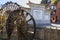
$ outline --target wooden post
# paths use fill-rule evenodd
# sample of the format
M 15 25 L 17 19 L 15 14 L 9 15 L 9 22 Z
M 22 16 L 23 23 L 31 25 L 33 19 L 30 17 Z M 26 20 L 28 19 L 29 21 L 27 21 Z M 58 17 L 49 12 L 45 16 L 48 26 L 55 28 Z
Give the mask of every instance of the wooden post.
M 50 27 L 48 36 L 48 40 L 52 40 L 50 39 L 51 31 L 51 27 Z
M 58 30 L 56 26 L 55 35 L 55 40 L 58 40 L 58 36 L 57 32 Z

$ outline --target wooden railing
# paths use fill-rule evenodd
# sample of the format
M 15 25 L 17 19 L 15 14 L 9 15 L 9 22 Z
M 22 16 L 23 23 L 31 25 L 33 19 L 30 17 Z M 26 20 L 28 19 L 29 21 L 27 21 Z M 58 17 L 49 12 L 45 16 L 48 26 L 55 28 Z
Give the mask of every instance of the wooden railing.
M 42 40 L 60 40 L 60 27 L 52 27 L 52 26 L 49 28 L 44 27 L 39 33 L 40 33 L 39 38 Z

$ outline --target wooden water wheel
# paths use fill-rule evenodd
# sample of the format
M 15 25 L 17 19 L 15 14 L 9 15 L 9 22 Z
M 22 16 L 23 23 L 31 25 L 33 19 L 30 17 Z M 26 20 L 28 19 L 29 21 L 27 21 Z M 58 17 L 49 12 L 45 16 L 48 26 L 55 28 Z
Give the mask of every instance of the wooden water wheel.
M 15 26 L 16 28 L 17 26 L 17 30 L 18 40 L 32 40 L 34 37 L 36 30 L 36 26 L 35 21 L 32 15 L 25 11 L 21 9 L 21 7 L 16 3 L 10 2 L 6 2 L 8 3 L 5 3 L 2 7 L 4 13 L 8 15 L 6 21 L 6 27 L 8 38 L 8 40 L 10 40 L 12 32 L 13 32 Z M 10 11 L 9 12 L 9 10 L 10 10 Z

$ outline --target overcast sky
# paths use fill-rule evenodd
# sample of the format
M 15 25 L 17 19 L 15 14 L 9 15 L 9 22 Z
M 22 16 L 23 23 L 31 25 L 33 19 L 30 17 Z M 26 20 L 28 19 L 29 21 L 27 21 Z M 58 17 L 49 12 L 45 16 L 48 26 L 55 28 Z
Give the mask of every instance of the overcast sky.
M 27 7 L 29 6 L 25 3 L 28 3 L 29 0 L 4 0 L 0 0 L 0 5 L 6 3 L 8 1 L 16 2 L 21 5 Z M 41 0 L 30 0 L 30 1 L 34 3 L 38 3 L 39 4 Z

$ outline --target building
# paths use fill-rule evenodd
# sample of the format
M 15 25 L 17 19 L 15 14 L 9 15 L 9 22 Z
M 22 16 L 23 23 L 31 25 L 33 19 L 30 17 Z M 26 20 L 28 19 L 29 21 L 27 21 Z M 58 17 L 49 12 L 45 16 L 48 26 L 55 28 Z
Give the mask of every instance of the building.
M 26 4 L 28 4 L 30 8 L 26 8 L 22 7 L 22 9 L 23 9 L 30 13 L 34 18 L 36 22 L 37 26 L 40 26 L 43 25 L 41 26 L 46 25 L 50 25 L 50 10 L 46 8 L 49 8 L 45 6 L 47 5 L 45 4 L 37 4 L 30 1 L 28 1 L 30 2 Z

